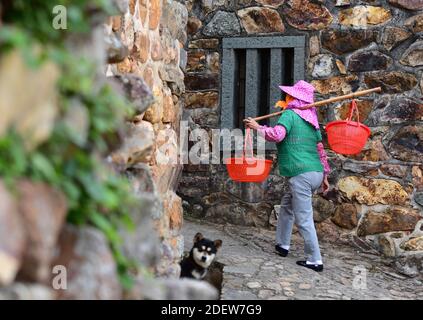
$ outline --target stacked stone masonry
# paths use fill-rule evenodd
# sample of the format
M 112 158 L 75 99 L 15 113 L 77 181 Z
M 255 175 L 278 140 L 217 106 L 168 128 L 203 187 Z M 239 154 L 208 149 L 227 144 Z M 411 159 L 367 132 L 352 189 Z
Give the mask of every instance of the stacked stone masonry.
M 184 75 L 181 69 L 185 63 L 183 48 L 187 39 L 186 28 L 188 17 L 187 9 L 181 2 L 170 0 L 130 0 L 123 15 L 111 17 L 107 27 L 108 36 L 119 38 L 127 53 L 107 66 L 107 74 L 109 78 L 120 83 L 129 99 L 140 104 L 136 116 L 128 126 L 127 134 L 122 148 L 110 156 L 112 162 L 128 175 L 132 182 L 136 193 L 141 197 L 146 197 L 154 203 L 151 212 L 154 227 L 157 231 L 160 242 L 158 262 L 155 266 L 155 272 L 160 276 L 178 277 L 180 272 L 178 262 L 182 253 L 183 239 L 180 233 L 182 222 L 182 203 L 175 190 L 182 167 L 173 161 L 177 155 L 179 144 L 179 123 L 182 113 L 184 86 Z M 137 242 L 142 239 L 131 239 Z M 142 232 L 148 232 L 145 228 Z
M 170 161 L 177 155 L 179 128 L 185 90 L 183 69 L 186 64 L 185 44 L 188 13 L 183 1 L 163 0 L 110 0 L 120 11 L 119 15 L 107 18 L 105 23 L 93 22 L 91 32 L 75 41 L 69 40 L 68 47 L 76 54 L 88 54 L 98 68 L 98 83 L 110 82 L 112 88 L 127 98 L 135 108 L 135 115 L 118 134 L 123 143 L 105 159 L 109 168 L 127 177 L 140 203 L 130 214 L 134 225 L 133 231 L 123 228 L 119 231 L 122 238 L 122 254 L 137 264 L 132 271 L 136 276 L 132 290 L 124 289 L 118 275 L 118 267 L 107 239 L 101 231 L 89 226 L 76 226 L 66 223 L 67 205 L 65 196 L 47 184 L 23 180 L 18 181 L 12 193 L 0 179 L 0 299 L 217 299 L 217 290 L 207 283 L 177 279 L 180 273 L 179 260 L 183 253 L 182 221 L 182 199 L 174 192 L 183 167 Z M 12 124 L 25 138 L 28 149 L 33 149 L 49 138 L 57 113 L 57 87 L 58 71 L 53 64 L 47 63 L 35 71 L 27 66 L 17 53 L 0 57 L 0 91 L 6 103 L 0 103 L 0 109 L 5 116 L 0 122 L 0 135 Z M 76 103 L 71 107 L 76 112 L 68 119 L 82 140 L 87 133 L 89 121 L 83 108 Z M 65 271 L 57 266 L 66 268 L 67 290 L 54 290 L 55 276 Z M 24 93 L 17 91 L 21 84 L 31 89 Z
M 319 100 L 381 85 L 383 92 L 359 98 L 357 102 L 361 121 L 371 128 L 372 134 L 363 151 L 359 155 L 345 157 L 331 152 L 324 137 L 332 171 L 328 179 L 334 188 L 326 197 L 316 193 L 313 200 L 318 231 L 321 238 L 337 240 L 348 234 L 359 235 L 382 253 L 398 257 L 401 272 L 414 276 L 423 267 L 414 257 L 422 252 L 420 222 L 423 218 L 423 77 L 422 2 L 410 0 L 384 0 L 373 2 L 353 1 L 263 0 L 192 0 L 186 2 L 189 14 L 187 27 L 188 37 L 185 49 L 188 53 L 185 71 L 184 118 L 189 121 L 190 128 L 203 128 L 209 130 L 220 127 L 220 65 L 222 50 L 222 38 L 244 36 L 258 37 L 302 35 L 306 36 L 306 77 L 316 88 L 315 100 Z M 285 179 L 279 176 L 275 165 L 267 181 L 261 184 L 236 183 L 229 179 L 224 165 L 201 165 L 186 164 L 177 192 L 183 199 L 185 214 L 219 223 L 228 223 L 269 228 L 274 228 L 280 199 L 286 188 Z M 349 102 L 340 102 L 319 108 L 319 121 L 322 127 L 330 121 L 347 118 Z M 268 153 L 269 158 L 275 158 L 273 152 Z

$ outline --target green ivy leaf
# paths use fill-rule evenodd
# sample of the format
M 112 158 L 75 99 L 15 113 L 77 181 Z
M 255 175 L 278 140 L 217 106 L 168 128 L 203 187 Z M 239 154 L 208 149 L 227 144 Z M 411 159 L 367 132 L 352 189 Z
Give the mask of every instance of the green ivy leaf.
M 58 176 L 54 167 L 52 164 L 45 155 L 42 154 L 37 152 L 38 153 L 34 153 L 31 157 L 31 169 L 35 177 L 38 177 L 52 184 L 56 184 L 59 182 L 58 177 Z
M 106 237 L 112 244 L 117 245 L 121 243 L 121 238 L 119 235 L 117 230 L 105 216 L 97 212 L 93 211 L 90 215 L 89 219 L 93 224 L 95 226 L 104 232 L 104 233 Z
M 119 275 L 119 280 L 122 286 L 125 290 L 130 290 L 134 287 L 135 283 L 134 277 L 126 273 L 123 273 Z
M 81 195 L 81 193 L 79 189 L 75 183 L 71 180 L 68 180 L 64 179 L 62 180 L 61 181 L 61 188 L 64 192 L 66 195 L 68 200 L 68 204 L 70 208 L 75 208 L 78 206 L 78 202 Z
M 135 231 L 136 227 L 136 226 L 132 218 L 126 213 L 121 216 L 120 219 L 123 224 L 127 229 L 128 231 L 133 232 Z
M 23 176 L 26 171 L 27 167 L 27 155 L 21 139 L 15 132 L 11 131 L 4 136 L 0 138 L 0 175 L 4 177 L 19 177 Z

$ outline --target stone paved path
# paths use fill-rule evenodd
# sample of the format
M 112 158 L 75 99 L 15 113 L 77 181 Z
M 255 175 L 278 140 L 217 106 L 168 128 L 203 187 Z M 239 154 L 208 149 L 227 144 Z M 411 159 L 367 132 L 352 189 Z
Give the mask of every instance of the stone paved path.
M 274 231 L 228 225 L 224 226 L 185 220 L 183 233 L 185 238 L 185 250 L 190 250 L 195 232 L 202 232 L 204 236 L 213 240 L 218 239 L 223 240 L 223 246 L 217 257 L 217 261 L 224 264 L 223 275 L 222 299 L 311 299 L 315 300 L 330 299 L 416 299 L 423 300 L 423 278 L 408 278 L 395 272 L 384 259 L 374 253 L 349 246 L 321 243 L 322 253 L 326 269 L 320 274 L 296 265 L 295 261 L 303 258 L 303 245 L 302 240 L 298 234 L 293 234 L 293 241 L 290 256 L 283 258 L 273 253 Z M 359 273 L 366 275 L 365 280 Z

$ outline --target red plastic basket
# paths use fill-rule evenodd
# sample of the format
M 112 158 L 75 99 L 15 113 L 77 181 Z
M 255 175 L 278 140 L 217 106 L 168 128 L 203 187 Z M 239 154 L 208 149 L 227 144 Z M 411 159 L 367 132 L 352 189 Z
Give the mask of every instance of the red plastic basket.
M 371 133 L 370 129 L 359 121 L 359 112 L 355 100 L 352 100 L 347 120 L 335 121 L 331 122 L 326 125 L 326 130 L 328 138 L 328 142 L 331 149 L 338 154 L 348 155 L 352 155 L 360 153 L 367 141 Z M 357 121 L 350 121 L 355 110 L 357 117 Z
M 240 182 L 261 182 L 265 180 L 269 174 L 272 166 L 272 160 L 262 159 L 253 157 L 252 142 L 250 134 L 250 128 L 247 128 L 244 143 L 244 149 L 242 158 L 229 158 L 224 161 L 226 165 L 229 176 L 232 180 Z M 246 156 L 247 142 L 250 148 L 251 152 L 249 157 Z

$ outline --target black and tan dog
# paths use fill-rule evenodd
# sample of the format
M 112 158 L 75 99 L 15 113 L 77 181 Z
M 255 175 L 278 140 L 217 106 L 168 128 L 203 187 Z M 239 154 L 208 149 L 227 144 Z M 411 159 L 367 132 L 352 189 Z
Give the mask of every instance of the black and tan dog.
M 194 244 L 188 256 L 183 259 L 180 264 L 181 266 L 181 277 L 193 278 L 200 280 L 204 279 L 207 274 L 208 270 L 210 266 L 214 260 L 217 252 L 222 245 L 222 240 L 217 240 L 213 241 L 205 238 L 201 233 L 197 233 L 194 237 Z

